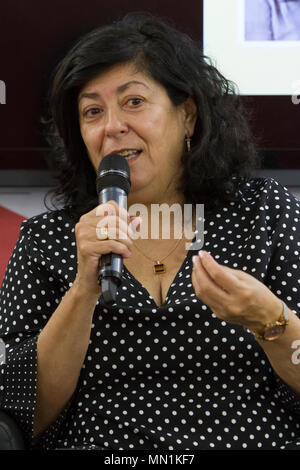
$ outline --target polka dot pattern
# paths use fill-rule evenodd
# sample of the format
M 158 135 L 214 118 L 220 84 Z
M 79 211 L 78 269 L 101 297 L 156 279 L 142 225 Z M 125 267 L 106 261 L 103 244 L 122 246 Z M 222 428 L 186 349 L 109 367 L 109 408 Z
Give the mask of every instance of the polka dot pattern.
M 297 446 L 300 435 L 300 401 L 290 388 L 274 373 L 265 354 L 251 334 L 239 326 L 220 321 L 195 295 L 191 280 L 193 251 L 189 251 L 170 287 L 164 305 L 158 307 L 143 285 L 125 268 L 116 304 L 108 308 L 99 297 L 94 314 L 89 346 L 75 393 L 59 417 L 37 441 L 32 441 L 32 428 L 36 389 L 36 344 L 38 335 L 74 280 L 76 273 L 76 249 L 74 231 L 75 220 L 71 218 L 66 210 L 57 210 L 34 217 L 22 224 L 20 236 L 8 265 L 1 292 L 0 317 L 0 335 L 7 346 L 7 361 L 1 366 L 0 383 L 0 407 L 13 415 L 25 432 L 29 444 L 35 448 L 96 448 L 125 450 L 156 449 L 174 450 L 227 449 L 270 449 Z M 300 203 L 283 187 L 272 178 L 254 178 L 242 186 L 239 199 L 204 215 L 204 249 L 210 252 L 219 263 L 247 272 L 263 282 L 298 315 L 300 311 L 300 255 Z

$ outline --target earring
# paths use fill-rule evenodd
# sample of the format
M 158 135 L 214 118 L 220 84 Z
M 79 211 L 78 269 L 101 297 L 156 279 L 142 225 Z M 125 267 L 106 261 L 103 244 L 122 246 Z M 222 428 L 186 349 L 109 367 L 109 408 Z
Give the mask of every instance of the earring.
M 187 146 L 187 150 L 189 154 L 191 151 L 191 138 L 188 136 L 186 136 L 185 141 Z

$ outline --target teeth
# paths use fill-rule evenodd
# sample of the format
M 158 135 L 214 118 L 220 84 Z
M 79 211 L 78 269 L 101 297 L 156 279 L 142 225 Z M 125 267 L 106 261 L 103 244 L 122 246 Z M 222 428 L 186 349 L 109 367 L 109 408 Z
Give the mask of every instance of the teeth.
M 121 152 L 118 153 L 123 156 L 128 160 L 132 158 L 141 152 L 138 150 L 125 150 Z

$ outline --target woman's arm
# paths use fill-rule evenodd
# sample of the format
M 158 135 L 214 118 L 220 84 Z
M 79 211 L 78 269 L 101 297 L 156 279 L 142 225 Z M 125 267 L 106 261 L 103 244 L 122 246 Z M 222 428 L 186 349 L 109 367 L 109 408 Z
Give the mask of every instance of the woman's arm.
M 262 268 L 264 276 L 260 276 L 263 282 L 243 270 L 233 269 L 216 262 L 210 254 L 205 252 L 203 257 L 197 256 L 195 260 L 192 278 L 196 295 L 211 308 L 217 317 L 229 323 L 238 324 L 255 333 L 262 334 L 266 325 L 278 321 L 283 311 L 282 300 L 289 306 L 289 322 L 282 336 L 271 342 L 258 340 L 260 345 L 264 350 L 274 370 L 281 379 L 300 395 L 300 365 L 293 359 L 297 354 L 293 348 L 300 340 L 300 314 L 299 279 L 300 259 L 299 255 L 300 247 L 300 203 L 288 190 L 274 179 L 256 179 L 251 193 L 245 192 L 249 220 L 261 219 L 257 226 L 258 231 L 253 233 L 253 243 L 247 237 L 247 245 L 257 246 L 257 250 L 263 248 L 262 252 L 266 253 Z M 252 202 L 253 212 L 249 210 Z M 260 206 L 253 204 L 254 199 Z M 241 206 L 241 210 L 245 211 L 245 206 Z M 262 246 L 256 240 L 261 240 Z M 251 260 L 252 253 L 248 253 Z
M 114 202 L 109 202 L 101 205 L 81 217 L 75 228 L 77 252 L 77 275 L 74 283 L 62 300 L 57 308 L 40 334 L 37 346 L 38 371 L 37 376 L 37 399 L 34 416 L 34 436 L 38 435 L 52 423 L 62 410 L 70 399 L 75 390 L 88 347 L 91 331 L 93 314 L 98 299 L 101 293 L 101 289 L 98 283 L 99 265 L 99 260 L 102 255 L 113 252 L 126 257 L 131 255 L 130 249 L 132 242 L 128 235 L 133 235 L 132 229 L 128 226 L 129 218 L 128 213 Z M 98 224 L 114 228 L 115 239 L 109 239 L 99 240 L 97 234 Z
M 34 433 L 35 437 L 49 427 L 66 405 L 75 391 L 81 369 L 89 343 L 93 314 L 98 298 L 82 291 L 76 281 L 63 298 L 59 306 L 53 314 L 39 336 L 37 346 L 37 358 L 38 362 L 37 375 L 37 395 L 34 416 Z
M 282 312 L 282 301 L 262 283 L 252 276 L 242 271 L 218 264 L 208 252 L 201 252 L 199 256 L 193 256 L 194 268 L 192 278 L 196 294 L 203 302 L 207 304 L 219 319 L 231 323 L 241 325 L 245 328 L 256 333 L 263 331 L 265 326 L 278 320 Z M 292 361 L 293 350 L 292 345 L 295 341 L 300 340 L 300 319 L 290 310 L 290 319 L 285 331 L 278 339 L 271 342 L 258 340 L 266 353 L 275 372 L 300 396 L 300 366 Z
M 75 228 L 78 267 L 75 282 L 64 297 L 39 336 L 37 347 L 38 373 L 37 400 L 34 417 L 34 432 L 35 436 L 47 428 L 55 419 L 68 402 L 75 390 L 89 343 L 93 314 L 98 299 L 101 293 L 101 289 L 98 283 L 99 261 L 101 255 L 113 252 L 126 257 L 131 256 L 132 241 L 127 234 L 133 235 L 132 229 L 126 224 L 129 220 L 128 213 L 111 200 L 110 202 L 99 206 L 95 209 L 81 217 Z M 100 241 L 97 235 L 97 231 L 99 222 L 103 226 L 115 227 L 115 239 L 107 239 Z
M 130 249 L 132 242 L 128 235 L 131 231 L 127 224 L 129 218 L 126 211 L 121 217 L 116 203 L 112 202 L 102 205 L 82 217 L 75 227 L 76 242 L 72 241 L 71 222 L 65 223 L 63 212 L 58 211 L 53 214 L 38 216 L 22 224 L 20 236 L 8 265 L 1 290 L 0 301 L 0 336 L 5 344 L 7 353 L 6 363 L 0 366 L 0 406 L 12 415 L 23 430 L 28 446 L 34 445 L 33 436 L 39 436 L 38 444 L 47 448 L 56 445 L 56 437 L 65 418 L 68 404 L 77 386 L 80 373 L 89 344 L 94 310 L 101 292 L 98 282 L 99 260 L 102 254 L 113 252 L 126 257 L 131 255 Z M 62 292 L 67 281 L 73 279 L 55 268 L 53 238 L 60 238 L 55 243 L 63 245 L 65 251 L 75 258 L 71 244 L 77 248 L 77 271 L 76 276 L 64 296 Z M 98 239 L 97 232 L 99 221 L 107 227 L 108 217 L 117 231 L 114 239 Z M 74 269 L 74 261 L 68 266 L 71 273 Z M 100 208 L 107 213 L 112 216 L 104 216 Z M 49 434 L 42 432 L 49 428 Z M 70 251 L 66 248 L 70 243 Z
M 300 396 L 300 362 L 293 360 L 295 350 L 293 346 L 298 343 L 298 347 L 300 350 L 300 319 L 289 309 L 289 321 L 283 334 L 277 339 L 273 341 L 265 341 L 257 340 L 260 345 L 264 350 L 273 368 L 280 378 L 285 382 Z

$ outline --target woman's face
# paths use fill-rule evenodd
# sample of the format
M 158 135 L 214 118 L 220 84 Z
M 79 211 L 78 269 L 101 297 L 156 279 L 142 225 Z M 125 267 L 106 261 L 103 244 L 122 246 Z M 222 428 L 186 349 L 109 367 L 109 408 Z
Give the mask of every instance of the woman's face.
M 79 117 L 81 134 L 93 166 L 97 170 L 102 159 L 106 154 L 115 153 L 123 155 L 128 161 L 131 177 L 131 187 L 130 196 L 135 199 L 146 202 L 155 202 L 174 198 L 176 191 L 176 186 L 181 173 L 181 157 L 184 150 L 186 135 L 192 136 L 196 117 L 194 102 L 189 99 L 182 105 L 175 107 L 170 100 L 164 87 L 143 73 L 136 71 L 134 65 L 128 63 L 114 66 L 85 85 L 79 94 L 78 101 Z

